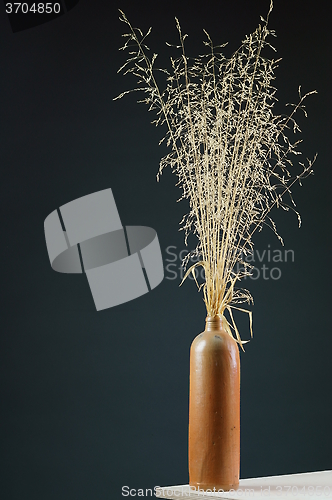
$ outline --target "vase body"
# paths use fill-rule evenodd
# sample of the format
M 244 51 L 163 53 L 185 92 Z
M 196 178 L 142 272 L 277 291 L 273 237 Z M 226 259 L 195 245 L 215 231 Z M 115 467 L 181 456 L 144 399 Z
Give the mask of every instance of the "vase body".
M 226 332 L 219 317 L 206 317 L 206 330 L 196 337 L 192 344 L 190 354 L 190 384 L 189 407 L 189 484 L 197 489 L 221 489 L 225 491 L 238 488 L 239 482 L 240 454 L 240 363 L 238 346 L 234 339 Z

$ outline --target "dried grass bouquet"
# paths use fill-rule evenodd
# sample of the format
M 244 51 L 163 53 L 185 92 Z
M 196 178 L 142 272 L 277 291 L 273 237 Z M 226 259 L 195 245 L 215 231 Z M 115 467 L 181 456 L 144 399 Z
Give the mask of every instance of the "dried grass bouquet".
M 124 74 L 132 73 L 137 79 L 137 87 L 119 95 L 117 99 L 132 91 L 141 91 L 145 94 L 141 102 L 147 103 L 149 111 L 156 111 L 155 125 L 166 125 L 166 134 L 160 142 L 166 141 L 170 151 L 161 161 L 157 178 L 168 165 L 178 177 L 177 185 L 183 190 L 180 199 L 188 199 L 190 209 L 179 224 L 185 232 L 185 243 L 192 232 L 198 239 L 197 247 L 186 256 L 182 266 L 186 267 L 194 255 L 198 261 L 186 271 L 184 279 L 199 266 L 204 267 L 205 281 L 197 286 L 202 288 L 208 316 L 222 316 L 229 334 L 233 328 L 237 341 L 243 345 L 232 314 L 232 308 L 248 313 L 252 332 L 252 312 L 237 306 L 242 303 L 253 303 L 250 291 L 234 286 L 251 273 L 252 266 L 245 258 L 253 252 L 252 235 L 264 225 L 270 226 L 279 239 L 283 243 L 270 213 L 274 206 L 296 212 L 300 226 L 301 220 L 292 196 L 292 186 L 311 173 L 314 160 L 292 162 L 294 157 L 302 153 L 297 149 L 301 141 L 290 139 L 290 135 L 301 131 L 293 116 L 300 108 L 306 114 L 303 102 L 313 91 L 302 96 L 299 87 L 299 101 L 288 115 L 274 115 L 274 105 L 277 100 L 273 82 L 280 59 L 270 59 L 262 56 L 262 50 L 267 46 L 275 50 L 266 39 L 276 33 L 268 28 L 268 22 L 273 6 L 272 0 L 268 14 L 253 33 L 245 37 L 240 47 L 228 59 L 223 52 L 225 45 L 214 46 L 209 34 L 204 30 L 206 53 L 193 58 L 187 56 L 185 50 L 186 35 L 182 33 L 178 18 L 176 23 L 179 39 L 177 58 L 170 58 L 171 70 L 161 69 L 155 66 L 157 54 L 150 56 L 146 40 L 152 28 L 145 34 L 138 28 L 133 28 L 122 10 L 120 19 L 128 28 L 122 50 L 129 51 L 128 59 L 118 71 Z M 161 90 L 156 79 L 157 72 L 165 74 L 165 88 Z M 223 317 L 226 311 L 230 314 L 230 322 Z

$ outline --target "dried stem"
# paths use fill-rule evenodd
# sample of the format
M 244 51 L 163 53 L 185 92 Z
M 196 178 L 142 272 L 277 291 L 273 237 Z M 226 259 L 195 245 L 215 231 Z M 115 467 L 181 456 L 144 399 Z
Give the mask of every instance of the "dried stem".
M 301 132 L 293 116 L 300 108 L 305 112 L 304 99 L 315 91 L 302 96 L 299 88 L 299 101 L 290 115 L 274 115 L 276 89 L 273 85 L 274 73 L 281 59 L 269 59 L 260 55 L 266 45 L 274 49 L 267 40 L 267 36 L 275 36 L 275 32 L 268 29 L 268 21 L 273 5 L 271 1 L 268 15 L 253 33 L 245 37 L 240 47 L 230 58 L 226 58 L 221 50 L 227 45 L 215 46 L 205 29 L 207 53 L 194 58 L 187 58 L 184 39 L 178 19 L 176 23 L 180 43 L 175 47 L 181 52 L 177 58 L 171 58 L 171 71 L 155 67 L 156 53 L 150 59 L 147 54 L 149 50 L 145 42 L 152 28 L 144 35 L 141 30 L 132 26 L 121 10 L 120 20 L 128 26 L 125 44 L 120 50 L 129 50 L 129 57 L 119 71 L 125 74 L 132 73 L 138 80 L 136 88 L 120 94 L 117 99 L 132 91 L 142 91 L 146 94 L 142 102 L 147 104 L 149 110 L 155 110 L 157 116 L 153 123 L 167 126 L 166 134 L 160 142 L 166 141 L 171 151 L 160 160 L 158 180 L 164 168 L 169 166 L 178 178 L 177 185 L 183 190 L 180 199 L 188 199 L 190 209 L 179 224 L 185 232 L 186 245 L 190 234 L 197 235 L 198 243 L 194 251 L 188 253 L 182 264 L 186 267 L 191 257 L 196 256 L 200 260 L 187 270 L 184 279 L 192 272 L 195 278 L 196 266 L 204 267 L 205 279 L 200 286 L 209 316 L 222 315 L 228 310 L 231 321 L 225 323 L 235 331 L 237 340 L 243 346 L 230 309 L 238 309 L 249 314 L 251 327 L 251 311 L 237 307 L 241 303 L 252 303 L 252 296 L 248 290 L 234 287 L 236 283 L 251 273 L 252 266 L 245 258 L 253 252 L 253 233 L 268 224 L 283 244 L 275 224 L 269 213 L 274 206 L 293 210 L 301 221 L 292 196 L 291 187 L 311 173 L 315 159 L 296 163 L 300 168 L 296 175 L 291 157 L 302 153 L 297 149 L 301 140 L 291 141 L 288 131 Z M 155 76 L 157 71 L 166 74 L 166 88 L 161 92 Z M 287 194 L 291 203 L 284 201 Z

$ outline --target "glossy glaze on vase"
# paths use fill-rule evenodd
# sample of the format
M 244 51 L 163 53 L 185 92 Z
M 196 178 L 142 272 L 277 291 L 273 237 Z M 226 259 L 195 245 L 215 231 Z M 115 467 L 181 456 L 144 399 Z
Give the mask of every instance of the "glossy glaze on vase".
M 205 331 L 196 337 L 192 344 L 190 354 L 190 386 L 189 409 L 189 483 L 197 489 L 222 489 L 226 491 L 239 486 L 240 451 L 240 365 L 238 345 L 235 341 L 224 329 L 220 317 L 207 317 Z

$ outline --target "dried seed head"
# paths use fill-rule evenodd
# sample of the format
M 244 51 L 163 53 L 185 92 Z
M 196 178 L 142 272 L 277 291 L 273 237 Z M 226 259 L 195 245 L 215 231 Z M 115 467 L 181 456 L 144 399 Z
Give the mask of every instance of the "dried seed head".
M 138 80 L 138 86 L 131 91 L 144 91 L 144 101 L 157 116 L 153 123 L 166 126 L 166 134 L 160 142 L 166 141 L 171 151 L 160 160 L 158 180 L 164 168 L 170 167 L 177 176 L 182 193 L 180 199 L 188 199 L 189 211 L 181 220 L 181 228 L 185 233 L 185 243 L 191 233 L 197 237 L 197 247 L 184 259 L 183 266 L 187 265 L 192 254 L 201 259 L 186 271 L 184 279 L 200 265 L 205 269 L 205 280 L 201 285 L 208 316 L 223 315 L 228 311 L 237 340 L 242 343 L 234 321 L 231 308 L 238 309 L 237 303 L 253 303 L 249 290 L 235 288 L 235 284 L 250 274 L 252 267 L 243 257 L 253 252 L 252 234 L 267 224 L 282 242 L 275 223 L 269 214 L 274 206 L 296 212 L 300 224 L 301 220 L 292 197 L 291 187 L 312 172 L 312 165 L 316 158 L 297 165 L 301 170 L 296 172 L 291 157 L 301 154 L 297 147 L 301 141 L 289 139 L 289 129 L 295 134 L 300 130 L 293 116 L 299 108 L 305 112 L 303 101 L 312 91 L 303 96 L 299 87 L 299 101 L 289 116 L 274 114 L 276 88 L 272 85 L 275 78 L 274 72 L 280 60 L 269 59 L 261 55 L 264 46 L 272 47 L 267 40 L 268 35 L 276 36 L 274 32 L 268 29 L 268 21 L 273 5 L 272 0 L 267 17 L 252 34 L 246 36 L 238 50 L 228 59 L 221 51 L 226 44 L 215 46 L 206 31 L 208 53 L 192 58 L 187 57 L 184 44 L 185 37 L 182 33 L 178 18 L 176 22 L 180 43 L 176 47 L 181 51 L 177 58 L 171 58 L 171 71 L 155 68 L 156 53 L 150 59 L 146 53 L 145 41 L 151 29 L 145 34 L 131 26 L 124 13 L 120 11 L 122 20 L 130 30 L 125 35 L 126 42 L 122 49 L 130 49 L 130 56 L 120 70 L 125 73 L 132 73 Z M 157 70 L 167 74 L 165 90 L 161 91 L 155 77 Z M 251 327 L 251 312 L 240 308 L 249 314 Z M 124 92 L 118 98 L 128 93 Z

